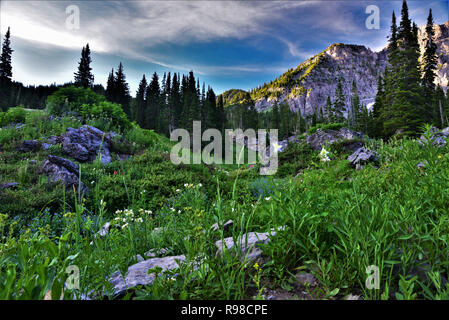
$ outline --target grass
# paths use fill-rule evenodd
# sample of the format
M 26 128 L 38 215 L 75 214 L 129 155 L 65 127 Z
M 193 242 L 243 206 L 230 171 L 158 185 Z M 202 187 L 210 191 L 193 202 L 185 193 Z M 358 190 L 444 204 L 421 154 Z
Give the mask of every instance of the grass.
M 186 261 L 176 273 L 158 277 L 152 286 L 136 288 L 122 299 L 243 299 L 262 298 L 261 288 L 291 288 L 296 272 L 305 271 L 313 274 L 320 282 L 314 296 L 323 299 L 341 299 L 350 294 L 360 295 L 365 299 L 447 299 L 449 292 L 447 284 L 449 261 L 448 237 L 449 147 L 436 148 L 429 144 L 422 146 L 415 140 L 406 139 L 384 142 L 371 140 L 368 147 L 375 149 L 380 156 L 377 169 L 369 165 L 363 170 L 353 170 L 346 159 L 347 154 L 335 152 L 330 162 L 320 163 L 317 153 L 300 143 L 281 156 L 278 176 L 260 178 L 256 168 L 194 165 L 174 166 L 169 159 L 170 142 L 153 133 L 137 129 L 125 135 L 129 142 L 137 144 L 135 155 L 123 162 L 116 161 L 105 167 L 97 162 L 81 165 L 81 178 L 92 190 L 88 198 L 82 199 L 71 191 L 50 183 L 36 170 L 49 152 L 19 155 L 14 148 L 15 144 L 29 137 L 32 130 L 26 127 L 39 128 L 35 138 L 60 133 L 71 120 L 63 118 L 60 123 L 40 123 L 35 116 L 28 120 L 23 132 L 16 130 L 14 139 L 3 145 L 2 161 L 0 165 L 1 181 L 20 181 L 19 188 L 0 192 L 0 299 L 42 299 L 50 289 L 55 300 L 63 294 L 64 299 L 78 298 L 80 293 L 98 298 L 114 298 L 107 278 L 118 269 L 123 273 L 149 250 L 167 249 L 166 255 L 186 255 Z M 221 257 L 216 255 L 215 241 L 232 236 L 235 240 L 250 231 L 263 232 L 284 226 L 262 249 L 268 262 L 260 267 L 238 259 L 237 255 L 227 252 Z M 69 276 L 66 270 L 69 265 L 77 265 L 80 276 L 80 290 L 69 290 L 62 286 Z M 375 265 L 379 270 L 379 289 L 366 289 L 367 267 Z M 235 222 L 229 233 L 211 231 L 210 227 L 216 222 L 223 223 L 230 218 Z M 104 237 L 95 235 L 108 220 L 117 225 Z M 0 138 L 12 134 L 6 130 L 1 130 Z M 417 169 L 418 162 L 428 164 L 423 168 Z M 193 271 L 192 262 L 199 267 Z

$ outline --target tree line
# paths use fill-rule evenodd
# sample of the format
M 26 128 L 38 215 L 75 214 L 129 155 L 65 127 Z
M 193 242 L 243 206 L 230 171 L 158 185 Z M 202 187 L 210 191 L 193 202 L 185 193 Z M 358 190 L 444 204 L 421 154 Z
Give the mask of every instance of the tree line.
M 423 124 L 429 123 L 440 128 L 448 125 L 448 101 L 442 88 L 435 85 L 437 67 L 437 61 L 434 24 L 431 8 L 428 16 L 426 28 L 425 49 L 422 57 L 418 40 L 418 26 L 410 19 L 406 0 L 404 0 L 401 12 L 401 20 L 398 27 L 394 11 L 393 13 L 388 46 L 388 65 L 383 75 L 379 76 L 377 96 L 372 111 L 372 118 L 373 124 L 371 132 L 371 136 L 388 138 L 393 136 L 418 135 Z

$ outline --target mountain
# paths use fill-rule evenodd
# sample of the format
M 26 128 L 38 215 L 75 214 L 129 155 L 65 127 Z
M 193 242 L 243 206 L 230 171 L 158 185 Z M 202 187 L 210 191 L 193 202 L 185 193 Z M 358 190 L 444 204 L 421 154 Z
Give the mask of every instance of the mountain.
M 301 110 L 302 114 L 307 115 L 313 114 L 316 109 L 324 107 L 328 94 L 333 101 L 338 79 L 341 78 L 347 106 L 350 104 L 350 94 L 353 82 L 355 79 L 362 103 L 369 105 L 373 103 L 377 92 L 377 82 L 379 73 L 383 73 L 387 62 L 387 52 L 386 48 L 379 52 L 375 52 L 364 46 L 338 43 L 332 45 L 322 52 L 310 58 L 295 68 L 289 70 L 276 79 L 263 86 L 251 91 L 251 96 L 258 111 L 263 111 L 273 106 L 275 102 L 287 101 L 291 109 L 295 111 Z M 438 60 L 438 77 L 437 81 L 446 91 L 449 80 L 449 21 L 444 24 L 435 26 Z M 425 26 L 419 28 L 419 39 L 422 50 L 424 46 Z M 233 104 L 240 103 L 233 93 Z M 247 97 L 239 89 L 238 96 Z
M 222 93 L 224 105 L 226 107 L 240 104 L 249 103 L 252 99 L 249 93 L 246 91 L 239 89 L 231 89 Z

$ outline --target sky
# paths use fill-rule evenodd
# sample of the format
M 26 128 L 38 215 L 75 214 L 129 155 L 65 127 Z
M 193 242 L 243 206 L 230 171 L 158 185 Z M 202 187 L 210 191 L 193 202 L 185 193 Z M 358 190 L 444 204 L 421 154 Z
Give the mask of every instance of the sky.
M 400 16 L 402 1 L 373 0 L 369 1 L 339 1 L 333 0 L 311 1 L 222 1 L 218 0 L 184 1 L 142 1 L 136 0 L 104 1 L 11 1 L 0 0 L 0 32 L 3 38 L 7 28 L 11 28 L 13 80 L 29 85 L 73 82 L 73 74 L 77 68 L 83 46 L 88 42 L 92 52 L 92 67 L 96 82 L 105 85 L 109 72 L 122 62 L 133 97 L 144 73 L 148 80 L 155 71 L 161 76 L 165 72 L 187 73 L 191 70 L 217 93 L 234 88 L 248 90 L 271 80 L 335 43 L 360 44 L 379 52 L 386 44 L 393 10 Z M 440 24 L 449 20 L 448 0 L 408 0 L 410 16 L 419 25 L 425 25 L 430 7 L 432 8 L 435 22 Z M 380 29 L 367 29 L 366 21 L 372 12 L 365 13 L 370 4 L 379 7 Z M 79 26 L 76 22 L 76 11 L 71 11 L 69 6 L 75 6 L 79 11 Z

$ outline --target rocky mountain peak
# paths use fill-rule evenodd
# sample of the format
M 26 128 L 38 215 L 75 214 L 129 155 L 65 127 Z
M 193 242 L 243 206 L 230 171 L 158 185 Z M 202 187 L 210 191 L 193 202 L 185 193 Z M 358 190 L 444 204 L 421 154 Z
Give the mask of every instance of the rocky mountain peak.
M 387 61 L 387 52 L 386 48 L 378 52 L 374 52 L 369 48 L 361 45 L 337 43 L 330 46 L 322 52 L 307 60 L 294 69 L 289 70 L 281 76 L 253 92 L 251 96 L 254 101 L 257 110 L 262 111 L 271 107 L 277 102 L 286 101 L 292 110 L 299 111 L 304 115 L 311 115 L 317 110 L 324 108 L 328 95 L 333 101 L 338 79 L 341 79 L 346 100 L 346 104 L 350 105 L 350 95 L 353 81 L 356 82 L 358 90 L 362 103 L 369 106 L 374 102 L 377 90 L 378 75 L 384 72 Z M 443 24 L 435 26 L 438 61 L 437 82 L 446 90 L 449 83 L 449 21 Z M 422 50 L 424 50 L 425 40 L 425 26 L 419 28 L 419 40 Z

